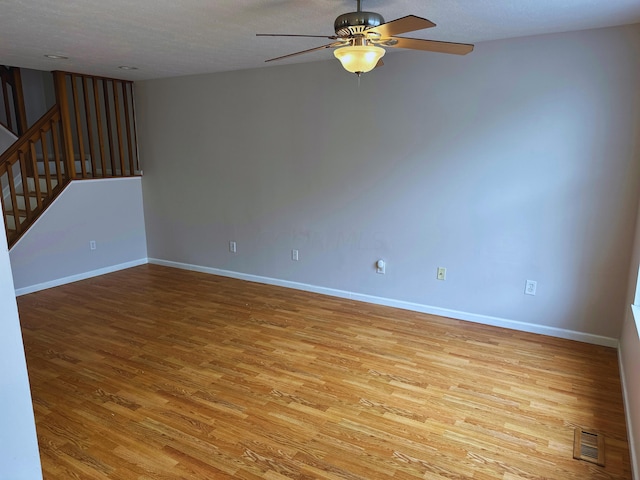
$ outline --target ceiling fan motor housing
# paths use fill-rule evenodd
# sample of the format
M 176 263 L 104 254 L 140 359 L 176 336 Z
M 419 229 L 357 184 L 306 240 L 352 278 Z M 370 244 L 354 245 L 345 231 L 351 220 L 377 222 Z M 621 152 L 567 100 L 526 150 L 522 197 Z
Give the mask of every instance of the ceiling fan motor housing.
M 357 12 L 351 12 L 343 14 L 337 17 L 334 23 L 335 34 L 341 37 L 348 37 L 353 35 L 362 34 L 366 29 L 378 26 L 385 23 L 384 19 L 379 13 L 359 11 Z

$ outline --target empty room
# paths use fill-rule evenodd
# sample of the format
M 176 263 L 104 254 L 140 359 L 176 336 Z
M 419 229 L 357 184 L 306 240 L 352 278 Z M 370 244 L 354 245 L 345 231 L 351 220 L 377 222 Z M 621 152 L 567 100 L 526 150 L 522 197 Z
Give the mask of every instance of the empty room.
M 1 59 L 0 176 L 5 231 L 0 252 L 0 479 L 484 479 L 640 479 L 640 29 L 640 4 L 635 0 L 553 2 L 364 0 L 168 2 L 9 1 L 0 5 Z

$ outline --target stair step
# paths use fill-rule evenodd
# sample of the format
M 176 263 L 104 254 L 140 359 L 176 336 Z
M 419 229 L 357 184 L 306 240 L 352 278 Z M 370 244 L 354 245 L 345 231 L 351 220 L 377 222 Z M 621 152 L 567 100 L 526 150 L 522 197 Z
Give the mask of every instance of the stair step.
M 37 198 L 38 196 L 37 192 L 35 191 L 30 191 L 26 194 L 30 197 Z M 48 192 L 46 191 L 42 191 L 41 189 L 39 197 L 44 198 L 45 198 L 48 196 Z M 22 192 L 18 193 L 17 192 L 17 196 L 24 196 L 24 193 Z
M 49 191 L 46 178 L 39 177 L 37 183 L 35 177 L 27 177 L 26 184 L 19 183 L 16 187 L 16 193 L 15 197 L 17 212 L 13 210 L 14 205 L 11 197 L 5 189 L 4 207 L 5 223 L 7 234 L 9 239 L 18 235 L 17 228 L 19 224 L 23 224 L 27 219 L 27 201 L 31 211 L 37 210 L 40 200 L 46 200 L 58 186 L 58 182 L 56 178 L 50 178 L 51 191 Z M 40 189 L 39 195 L 36 191 L 36 184 Z M 22 191 L 24 187 L 27 187 L 27 192 Z
M 29 194 L 35 194 L 35 190 L 36 183 L 34 178 L 28 176 L 27 181 Z M 39 178 L 39 189 L 42 195 L 43 192 L 45 195 L 48 190 L 46 179 L 42 178 Z M 57 180 L 52 178 L 51 181 L 51 190 L 55 189 L 58 184 Z M 22 194 L 24 190 L 22 184 L 17 187 L 16 193 Z
M 12 214 L 8 216 L 5 216 L 6 224 L 7 229 L 12 230 L 16 230 L 16 223 L 15 219 Z M 19 216 L 19 223 L 21 224 L 26 220 L 26 216 L 22 217 L 23 216 Z
M 17 204 L 19 210 L 26 210 L 26 205 L 24 196 L 20 194 L 16 196 Z M 28 197 L 30 205 L 32 210 L 36 208 L 38 204 L 37 197 Z M 12 212 L 13 205 L 10 197 L 5 199 L 5 209 Z
M 23 209 L 18 209 L 18 216 L 21 217 L 26 217 L 27 215 L 27 211 Z M 14 212 L 13 209 L 9 208 L 5 210 L 5 215 L 14 216 Z

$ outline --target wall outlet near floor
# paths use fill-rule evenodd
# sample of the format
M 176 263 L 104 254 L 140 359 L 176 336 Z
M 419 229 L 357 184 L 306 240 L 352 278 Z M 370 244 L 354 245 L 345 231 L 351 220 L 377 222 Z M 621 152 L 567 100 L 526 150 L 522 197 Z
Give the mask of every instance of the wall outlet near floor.
M 385 274 L 386 272 L 386 262 L 383 260 L 381 259 L 376 262 L 376 273 L 381 274 Z
M 229 244 L 229 251 L 232 253 L 236 253 L 237 251 L 237 246 L 235 241 L 230 241 Z
M 94 240 L 92 240 L 88 243 L 90 243 L 90 250 L 92 250 L 92 251 L 97 249 L 96 241 Z
M 525 288 L 525 292 L 523 292 L 527 295 L 536 295 L 537 286 L 537 282 L 532 280 L 526 280 Z
M 442 281 L 446 280 L 446 268 L 444 267 L 438 267 L 437 272 L 437 279 Z
M 296 249 L 292 249 L 291 254 L 291 259 L 294 261 L 298 261 L 299 259 L 299 251 Z

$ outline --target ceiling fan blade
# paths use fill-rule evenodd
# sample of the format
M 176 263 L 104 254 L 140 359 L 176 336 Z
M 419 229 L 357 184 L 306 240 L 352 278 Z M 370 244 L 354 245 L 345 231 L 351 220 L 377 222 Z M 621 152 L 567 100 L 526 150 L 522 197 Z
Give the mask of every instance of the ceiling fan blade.
M 384 66 L 384 62 L 380 59 L 374 68 L 378 68 Z
M 366 32 L 374 32 L 379 34 L 384 38 L 417 30 L 434 27 L 436 26 L 434 23 L 426 19 L 412 15 L 409 15 L 380 25 L 372 28 L 366 29 Z
M 311 49 L 301 51 L 286 55 L 266 60 L 265 62 L 270 62 L 279 60 L 287 58 L 320 50 L 324 49 L 331 48 L 342 45 L 342 42 L 336 42 Z
M 466 44 L 428 40 L 397 37 L 393 37 L 389 43 L 383 45 L 389 47 L 410 49 L 461 55 L 465 55 L 473 51 L 474 45 L 470 44 Z
M 274 37 L 297 37 L 318 38 L 323 38 L 330 39 L 334 40 L 338 38 L 337 36 L 311 35 L 293 34 L 256 34 L 256 36 L 260 36 L 261 37 L 265 36 Z

